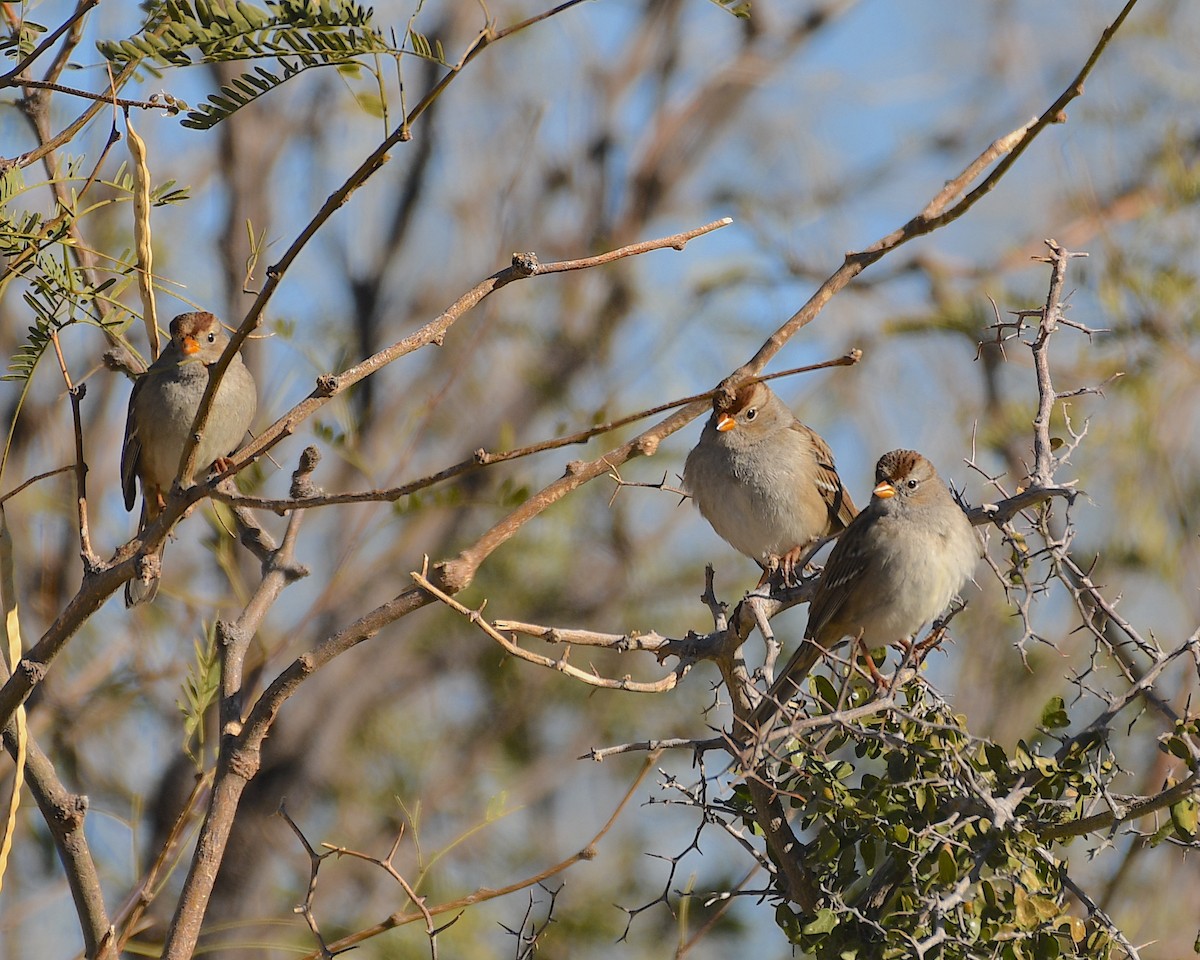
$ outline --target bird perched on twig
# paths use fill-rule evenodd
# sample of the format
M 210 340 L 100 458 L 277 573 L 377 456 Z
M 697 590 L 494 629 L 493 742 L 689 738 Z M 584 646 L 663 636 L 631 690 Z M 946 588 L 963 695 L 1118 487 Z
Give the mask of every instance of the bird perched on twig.
M 809 607 L 809 618 L 803 641 L 752 714 L 750 724 L 756 728 L 770 719 L 781 703 L 791 697 L 820 655 L 846 637 L 856 637 L 867 648 L 904 641 L 943 611 L 971 576 L 982 550 L 968 519 L 928 459 L 913 450 L 893 450 L 881 456 L 876 467 L 876 483 L 870 503 L 851 523 L 834 546 Z
M 822 538 L 845 529 L 857 512 L 837 473 L 832 454 L 824 439 L 798 420 L 767 384 L 755 381 L 738 389 L 727 407 L 720 396 L 714 399 L 714 409 L 695 448 L 688 455 L 682 477 L 700 512 L 720 537 L 764 568 L 763 582 L 775 566 L 781 566 L 788 582 L 805 551 Z
M 135 479 L 140 482 L 142 494 L 139 534 L 159 515 L 179 468 L 181 456 L 209 379 L 209 367 L 217 361 L 230 340 L 216 317 L 207 311 L 181 314 L 170 323 L 171 340 L 156 360 L 135 383 L 130 397 L 121 460 L 122 489 L 127 510 L 132 510 L 136 495 Z M 239 355 L 235 355 L 220 382 L 199 444 L 195 463 L 207 467 L 238 448 L 250 425 L 256 406 L 256 383 Z M 160 577 L 151 570 L 143 577 L 127 581 L 125 588 L 126 607 L 154 600 Z M 191 484 L 191 477 L 183 478 L 184 485 Z

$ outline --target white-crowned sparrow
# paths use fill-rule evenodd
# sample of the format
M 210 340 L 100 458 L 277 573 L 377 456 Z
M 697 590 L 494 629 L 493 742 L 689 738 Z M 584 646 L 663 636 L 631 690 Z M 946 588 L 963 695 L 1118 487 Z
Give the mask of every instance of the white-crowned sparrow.
M 759 726 L 773 715 L 779 703 L 790 698 L 822 652 L 847 637 L 859 638 L 867 648 L 904 641 L 945 609 L 972 574 L 982 550 L 967 517 L 927 459 L 913 450 L 894 450 L 881 456 L 876 467 L 876 483 L 870 503 L 850 524 L 832 550 L 810 605 L 806 636 L 752 716 L 752 725 Z
M 695 448 L 688 454 L 683 475 L 684 485 L 715 532 L 737 550 L 755 560 L 766 572 L 780 564 L 788 580 L 799 557 L 819 539 L 844 529 L 857 512 L 838 475 L 830 448 L 820 436 L 796 419 L 789 408 L 761 381 L 738 388 L 730 405 L 724 407 L 719 396 L 714 401 L 714 409 Z
M 170 324 L 171 340 L 147 371 L 135 383 L 130 397 L 121 461 L 122 488 L 127 509 L 132 509 L 136 495 L 135 477 L 141 483 L 142 499 L 139 532 L 156 518 L 176 477 L 182 452 L 209 378 L 208 368 L 219 359 L 229 339 L 216 317 L 204 311 L 178 315 Z M 239 356 L 235 355 L 219 384 L 194 462 L 203 469 L 238 448 L 247 431 L 256 409 L 256 384 Z M 136 578 L 126 583 L 125 600 L 127 607 L 153 600 L 158 590 L 158 577 L 151 574 L 149 579 Z

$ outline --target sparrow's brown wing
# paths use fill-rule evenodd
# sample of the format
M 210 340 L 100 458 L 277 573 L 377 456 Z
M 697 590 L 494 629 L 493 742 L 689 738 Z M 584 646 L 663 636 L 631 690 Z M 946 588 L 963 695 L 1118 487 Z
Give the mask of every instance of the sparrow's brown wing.
M 838 540 L 830 554 L 809 609 L 809 619 L 805 631 L 805 636 L 813 639 L 821 638 L 828 645 L 835 643 L 842 637 L 827 638 L 823 636 L 828 626 L 836 620 L 849 594 L 846 586 L 862 577 L 869 561 L 868 556 L 859 547 L 860 537 L 851 535 L 855 525 L 853 520 L 851 526 Z M 857 518 L 858 525 L 869 522 L 867 516 Z
M 138 469 L 141 455 L 141 443 L 137 435 L 134 413 L 138 398 L 145 384 L 148 373 L 144 373 L 134 383 L 129 400 L 125 433 L 122 447 L 120 468 L 122 489 L 127 510 L 132 510 L 136 501 Z
M 837 532 L 846 528 L 858 512 L 838 475 L 832 451 L 822 437 L 798 420 L 791 424 L 792 429 L 802 433 L 812 444 L 815 452 L 818 470 L 816 484 L 826 504 L 829 514 L 831 532 Z

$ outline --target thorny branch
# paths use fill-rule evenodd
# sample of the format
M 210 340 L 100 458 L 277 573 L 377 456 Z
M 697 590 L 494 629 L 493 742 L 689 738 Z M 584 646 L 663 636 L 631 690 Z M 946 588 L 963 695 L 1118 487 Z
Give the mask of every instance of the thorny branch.
M 651 651 L 660 662 L 666 656 L 684 656 L 688 664 L 705 658 L 718 662 L 734 704 L 735 720 L 754 695 L 739 691 L 738 683 L 751 686 L 741 658 L 741 644 L 755 624 L 765 635 L 764 622 L 780 610 L 776 583 L 768 597 L 749 595 L 728 618 L 713 596 L 706 599 L 719 629 L 704 637 L 691 634 L 679 641 L 653 633 L 610 634 L 501 620 L 489 625 L 477 611 L 457 608 L 496 640 L 500 631 L 525 634 L 548 642 L 604 647 L 618 652 Z M 1044 509 L 1034 517 L 1032 509 L 1061 498 L 1072 504 L 1077 493 L 1074 483 L 1056 483 L 1054 474 L 1067 458 L 1054 456 L 1048 425 L 1054 405 L 1066 398 L 1053 388 L 1048 355 L 1049 341 L 1057 325 L 1087 330 L 1080 325 L 1061 323 L 1061 301 L 1067 262 L 1076 256 L 1050 241 L 1052 272 L 1049 296 L 1030 346 L 1034 356 L 1039 402 L 1034 424 L 1035 467 L 1016 494 L 967 512 L 974 525 L 994 524 L 1003 530 L 1020 515 L 1036 530 L 1045 531 L 1047 515 Z M 751 792 L 778 874 L 779 889 L 809 914 L 816 904 L 801 850 L 789 828 L 768 770 L 743 753 L 745 746 L 736 739 L 679 739 L 652 740 L 594 749 L 584 756 L 597 760 L 623 753 L 653 749 L 688 749 L 698 756 L 711 749 L 724 748 L 737 760 Z M 1122 618 L 1067 553 L 1069 537 L 1053 542 L 1048 551 L 1056 567 L 1068 572 L 1075 597 L 1084 595 L 1155 662 L 1147 671 L 1132 670 L 1128 690 L 1111 700 L 1093 722 L 1061 745 L 1060 760 L 1104 733 L 1118 714 L 1143 697 L 1172 723 L 1180 718 L 1155 690 L 1155 682 L 1172 662 L 1186 658 L 1200 662 L 1200 632 L 1167 654 L 1148 643 Z M 1115 799 L 1106 791 L 1102 792 L 1108 809 L 1065 823 L 1042 827 L 1039 834 L 1046 842 L 1112 829 L 1195 796 L 1200 778 L 1200 746 L 1192 742 L 1192 775 L 1152 796 Z M 884 695 L 861 707 L 835 710 L 834 714 L 795 718 L 780 736 L 805 742 L 820 729 L 850 727 L 872 712 L 896 710 L 896 704 Z M 1044 775 L 1036 770 L 1025 777 L 1011 796 L 993 801 L 990 817 L 999 829 L 1020 801 L 1034 789 Z M 1107 927 L 1119 944 L 1129 944 L 1100 911 L 1091 915 Z M 991 795 L 978 783 L 978 796 L 986 801 Z M 712 593 L 711 570 L 706 594 Z M 780 838 L 772 844 L 772 828 Z M 615 686 L 620 682 L 609 680 L 602 685 Z M 545 667 L 556 663 L 543 657 Z M 938 907 L 948 909 L 953 899 Z M 1104 640 L 1115 657 L 1120 655 Z
M 673 638 L 651 631 L 618 634 L 528 623 L 509 619 L 486 620 L 481 610 L 472 610 L 452 600 L 420 574 L 412 574 L 414 581 L 471 621 L 514 656 L 566 674 L 590 685 L 654 693 L 674 688 L 695 662 L 709 660 L 736 671 L 741 646 L 756 627 L 761 631 L 777 615 L 808 600 L 816 586 L 816 577 L 789 587 L 776 578 L 770 582 L 770 593 L 753 592 L 738 603 L 729 617 L 721 616 L 712 632 Z M 620 653 L 651 652 L 661 664 L 668 656 L 680 660 L 675 672 L 653 683 L 637 683 L 627 678 L 603 678 L 567 665 L 565 656 L 556 660 L 526 651 L 504 634 L 523 634 L 549 643 L 606 648 Z M 1010 518 L 1029 507 L 1057 497 L 1073 497 L 1071 489 L 1054 486 L 1047 490 L 1026 490 L 1016 496 L 981 506 L 967 513 L 974 526 L 1000 522 L 997 518 Z
M 533 960 L 543 935 L 554 921 L 554 912 L 561 887 L 552 891 L 544 884 L 538 884 L 539 888 L 549 895 L 549 902 L 544 920 L 539 924 L 533 920 L 533 909 L 536 904 L 531 890 L 527 906 L 519 926 L 515 928 L 502 925 L 506 932 L 516 940 L 516 948 L 514 956 L 517 960 Z
M 1033 354 L 1037 381 L 1039 400 L 1037 413 L 1033 421 L 1034 431 L 1034 467 L 1032 474 L 1034 486 L 1044 488 L 1051 486 L 1056 465 L 1050 438 L 1050 419 L 1057 396 L 1052 384 L 1048 351 L 1048 343 L 1062 317 L 1062 305 L 1067 263 L 1073 257 L 1087 257 L 1086 253 L 1071 253 L 1063 249 L 1053 240 L 1047 240 L 1046 245 L 1052 253 L 1045 259 L 1053 265 L 1052 276 L 1045 306 L 1041 313 L 1038 332 L 1030 346 Z
M 575 854 L 532 875 L 499 888 L 480 888 L 462 897 L 436 905 L 425 904 L 417 911 L 397 911 L 382 921 L 328 945 L 328 949 L 335 954 L 343 952 L 384 932 L 404 925 L 449 913 L 458 913 L 470 906 L 542 884 L 580 862 L 593 860 L 597 855 L 600 843 L 607 835 L 657 762 L 659 755 L 655 753 L 648 756 L 609 818 L 584 847 Z M 309 954 L 302 960 L 320 960 L 320 954 Z
M 399 830 L 386 858 L 382 859 L 346 848 L 325 843 L 327 852 L 323 857 L 331 853 L 340 857 L 345 856 L 366 861 L 380 867 L 400 885 L 409 900 L 425 919 L 426 933 L 430 940 L 431 950 L 436 960 L 438 934 L 458 920 L 457 916 L 439 928 L 434 922 L 433 917 L 427 906 L 427 898 L 418 895 L 415 890 L 395 867 L 393 862 L 403 838 L 403 830 Z

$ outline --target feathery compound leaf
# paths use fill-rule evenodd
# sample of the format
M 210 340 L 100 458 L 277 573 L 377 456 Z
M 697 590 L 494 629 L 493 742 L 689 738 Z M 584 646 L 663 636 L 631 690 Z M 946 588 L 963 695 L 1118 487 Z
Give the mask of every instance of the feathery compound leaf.
M 19 23 L 14 31 L 0 38 L 0 49 L 7 58 L 14 60 L 19 60 L 29 55 L 37 45 L 40 35 L 47 32 L 47 28 L 42 25 L 25 19 Z
M 435 39 L 431 42 L 428 37 L 410 29 L 407 35 L 412 47 L 412 52 L 419 57 L 444 65 L 448 65 L 445 58 L 444 51 L 441 42 Z
M 279 0 L 267 3 L 268 11 L 249 3 L 226 0 L 170 0 L 155 5 L 141 33 L 127 40 L 98 42 L 100 53 L 117 64 L 149 57 L 163 65 L 183 65 L 270 56 L 294 50 L 321 48 L 320 35 L 333 33 L 357 54 L 390 51 L 381 33 L 371 26 L 372 11 L 356 3 L 334 2 L 315 7 L 305 0 Z
M 321 66 L 343 66 L 364 55 L 399 54 L 372 25 L 372 9 L 346 0 L 268 0 L 264 7 L 240 0 L 164 0 L 153 5 L 141 34 L 126 40 L 97 43 L 101 54 L 114 63 L 145 62 L 165 67 L 255 59 L 273 59 L 283 70 L 275 73 L 259 67 L 236 78 L 181 120 L 183 127 L 207 129 L 305 69 Z
M 203 767 L 203 753 L 206 740 L 205 733 L 205 713 L 216 700 L 220 681 L 219 659 L 217 653 L 215 624 L 208 626 L 203 642 L 198 639 L 194 641 L 194 659 L 188 670 L 182 689 L 184 699 L 176 702 L 183 716 L 184 734 L 182 746 L 186 754 L 199 768 Z
M 24 180 L 20 168 L 16 163 L 0 171 L 0 211 L 24 190 Z
M 36 323 L 29 327 L 27 340 L 15 351 L 9 362 L 9 373 L 0 378 L 1 380 L 23 382 L 29 379 L 38 361 L 45 351 L 50 341 L 51 332 L 59 327 L 52 321 L 47 321 L 39 315 Z M 41 306 L 34 295 L 27 291 L 23 296 L 27 304 L 40 314 Z
M 29 326 L 25 341 L 17 347 L 9 361 L 9 372 L 0 379 L 21 382 L 28 381 L 51 342 L 52 334 L 76 323 L 98 324 L 96 300 L 110 302 L 132 281 L 133 264 L 125 265 L 118 273 L 95 283 L 88 282 L 86 273 L 78 267 L 73 267 L 65 248 L 53 249 L 53 245 L 67 233 L 68 221 L 66 217 L 59 217 L 49 232 L 36 232 L 28 227 L 37 225 L 37 215 L 29 215 L 26 222 L 24 264 L 18 273 L 28 285 L 21 294 L 35 321 Z M 0 215 L 0 252 L 5 252 L 5 241 L 14 235 L 6 228 L 4 218 Z

